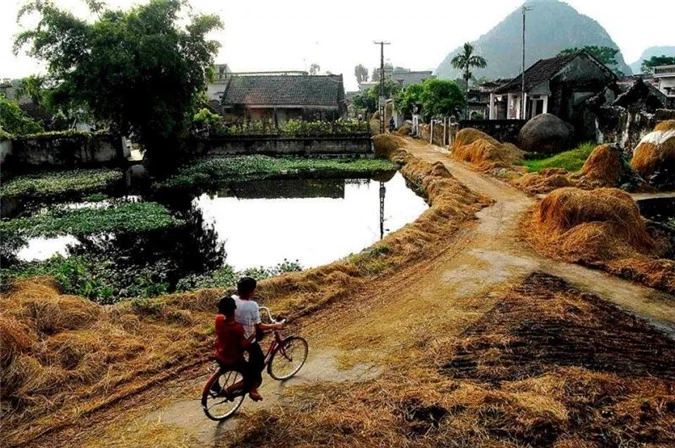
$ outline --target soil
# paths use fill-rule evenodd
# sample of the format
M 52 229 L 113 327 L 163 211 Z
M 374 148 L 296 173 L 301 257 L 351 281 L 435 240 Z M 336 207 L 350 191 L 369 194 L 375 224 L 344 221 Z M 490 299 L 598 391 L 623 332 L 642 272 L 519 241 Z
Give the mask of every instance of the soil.
M 586 267 L 550 260 L 536 254 L 521 239 L 519 222 L 534 199 L 504 183 L 476 172 L 464 163 L 452 160 L 439 148 L 406 138 L 405 150 L 430 163 L 441 162 L 462 184 L 494 201 L 477 215 L 474 223 L 440 246 L 429 249 L 427 257 L 355 290 L 346 300 L 337 301 L 297 321 L 293 331 L 309 339 L 310 359 L 296 379 L 281 385 L 265 375 L 261 403 L 245 402 L 236 418 L 220 426 L 204 417 L 197 401 L 209 364 L 175 377 L 160 393 L 149 391 L 100 413 L 87 422 L 87 432 L 72 429 L 49 437 L 49 446 L 225 446 L 252 446 L 254 440 L 264 445 L 264 436 L 275 437 L 275 446 L 346 446 L 374 446 L 386 444 L 386 430 L 392 430 L 394 446 L 416 446 L 416 432 L 438 429 L 444 416 L 465 411 L 416 403 L 414 399 L 387 417 L 394 426 L 375 435 L 338 433 L 331 443 L 319 442 L 327 429 L 303 432 L 305 421 L 296 415 L 298 398 L 309 392 L 314 399 L 312 418 L 328 418 L 320 409 L 335 409 L 344 392 L 343 383 L 362 394 L 352 398 L 354 408 L 374 409 L 380 405 L 365 386 L 385 380 L 388 387 L 403 387 L 411 378 L 394 376 L 392 370 L 437 372 L 433 366 L 413 365 L 428 352 L 437 355 L 439 373 L 458 382 L 486 383 L 492 385 L 540 375 L 554 368 L 574 367 L 632 377 L 652 376 L 672 386 L 675 380 L 673 342 L 675 338 L 675 298 Z M 523 431 L 532 437 L 511 439 L 508 446 L 549 446 L 570 428 L 555 422 L 534 422 Z M 498 432 L 500 416 L 487 413 L 475 425 L 487 425 Z M 469 345 L 487 336 L 490 341 L 509 340 L 509 347 L 487 344 Z M 251 424 L 270 423 L 270 433 L 251 433 Z M 580 427 L 599 428 L 594 419 L 583 413 Z M 432 342 L 440 336 L 451 339 L 450 345 L 435 349 Z M 568 291 L 546 303 L 553 289 Z M 622 433 L 620 419 L 606 427 Z M 333 419 L 355 418 L 351 411 Z M 245 444 L 236 434 L 251 436 Z M 425 423 L 410 430 L 409 422 Z M 34 447 L 46 441 L 36 440 Z

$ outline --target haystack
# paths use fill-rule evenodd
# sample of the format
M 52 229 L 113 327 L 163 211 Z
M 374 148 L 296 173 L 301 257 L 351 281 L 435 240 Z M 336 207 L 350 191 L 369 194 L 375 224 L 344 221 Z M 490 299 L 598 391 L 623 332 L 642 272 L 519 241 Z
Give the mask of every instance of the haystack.
M 399 136 L 391 134 L 381 134 L 372 136 L 372 140 L 376 157 L 381 158 L 390 158 L 395 151 L 405 145 L 405 140 Z
M 612 187 L 616 187 L 620 185 L 621 180 L 625 174 L 623 159 L 621 151 L 617 146 L 605 144 L 595 148 L 585 162 L 579 174 L 587 180 L 599 186 Z
M 632 168 L 636 171 L 647 181 L 651 184 L 657 187 L 670 187 L 675 186 L 675 120 L 670 120 L 659 123 L 655 128 L 654 131 L 644 137 L 635 149 L 631 163 Z
M 648 254 L 654 250 L 656 244 L 647 232 L 638 207 L 629 194 L 617 189 L 598 189 L 591 192 L 574 188 L 563 188 L 554 191 L 541 201 L 535 215 L 535 228 L 540 244 L 556 250 L 565 257 L 578 260 L 592 261 L 605 260 L 636 253 Z
M 567 170 L 560 168 L 548 168 L 535 173 L 528 173 L 519 178 L 515 179 L 513 182 L 518 188 L 531 194 L 541 194 L 548 193 L 556 189 L 574 186 L 574 183 L 569 179 Z
M 452 157 L 464 161 L 468 162 L 484 170 L 488 170 L 502 167 L 507 168 L 511 167 L 514 162 L 522 158 L 523 152 L 514 145 L 506 143 L 502 144 L 490 136 L 476 129 L 467 128 L 459 131 L 453 144 L 452 151 Z

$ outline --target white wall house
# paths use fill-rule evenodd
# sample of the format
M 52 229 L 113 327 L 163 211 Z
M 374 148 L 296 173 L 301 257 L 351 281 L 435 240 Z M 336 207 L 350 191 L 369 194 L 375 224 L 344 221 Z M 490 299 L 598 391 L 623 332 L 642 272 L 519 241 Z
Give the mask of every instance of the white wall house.
M 658 80 L 658 86 L 659 90 L 665 94 L 669 99 L 675 99 L 675 65 L 667 65 L 667 66 L 654 67 L 654 78 Z

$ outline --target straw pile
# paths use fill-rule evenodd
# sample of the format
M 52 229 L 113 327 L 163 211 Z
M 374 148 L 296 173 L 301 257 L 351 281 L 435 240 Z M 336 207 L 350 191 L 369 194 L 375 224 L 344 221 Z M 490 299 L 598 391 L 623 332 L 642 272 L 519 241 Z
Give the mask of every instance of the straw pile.
M 599 189 L 592 191 L 586 191 L 575 188 L 562 188 L 552 192 L 538 204 L 535 214 L 534 232 L 541 246 L 553 250 L 560 256 L 573 261 L 584 261 L 588 262 L 611 259 L 636 253 L 649 254 L 655 250 L 655 243 L 647 232 L 638 207 L 629 194 L 617 189 Z
M 392 158 L 395 152 L 399 149 L 405 146 L 406 143 L 404 139 L 397 135 L 387 133 L 375 135 L 370 139 L 372 140 L 376 157 L 381 158 Z
M 540 194 L 547 193 L 560 188 L 575 186 L 575 183 L 569 178 L 567 170 L 560 168 L 547 168 L 538 172 L 525 174 L 511 182 L 520 189 L 530 194 Z
M 613 145 L 604 144 L 596 147 L 585 162 L 579 174 L 583 178 L 594 185 L 605 187 L 615 187 L 620 185 L 621 179 L 625 176 L 625 171 L 622 154 L 620 149 Z
M 451 149 L 452 157 L 472 164 L 483 170 L 491 170 L 497 168 L 511 168 L 515 162 L 521 159 L 524 153 L 514 145 L 506 143 L 503 144 L 481 131 L 471 128 L 467 128 L 459 131 Z
M 653 185 L 660 187 L 671 187 L 675 185 L 675 120 L 669 120 L 660 123 L 656 126 L 653 132 L 644 137 L 635 150 L 631 162 L 631 166 L 646 180 Z
M 411 135 L 412 131 L 412 124 L 406 121 L 395 131 L 396 136 L 397 135 L 403 136 L 407 136 Z

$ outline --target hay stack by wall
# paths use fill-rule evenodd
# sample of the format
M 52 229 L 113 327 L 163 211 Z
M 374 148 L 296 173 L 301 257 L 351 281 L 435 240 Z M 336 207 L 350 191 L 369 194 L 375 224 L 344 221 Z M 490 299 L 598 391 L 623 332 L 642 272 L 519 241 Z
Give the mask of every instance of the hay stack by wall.
M 556 189 L 574 186 L 574 182 L 570 179 L 566 170 L 561 168 L 548 168 L 535 173 L 529 173 L 512 181 L 518 188 L 530 194 L 541 194 L 548 193 Z
M 608 144 L 604 144 L 595 148 L 585 162 L 579 174 L 584 178 L 591 182 L 595 183 L 599 186 L 612 187 L 618 186 L 624 174 L 624 166 L 621 151 L 618 147 Z
M 541 245 L 557 252 L 564 257 L 577 261 L 588 261 L 607 260 L 630 254 L 649 254 L 655 250 L 655 243 L 647 232 L 638 207 L 629 194 L 617 189 L 601 189 L 587 191 L 576 188 L 563 188 L 554 191 L 541 201 L 535 213 L 535 231 Z
M 655 128 L 653 132 L 645 136 L 635 150 L 631 162 L 632 168 L 636 171 L 647 181 L 651 184 L 658 187 L 670 187 L 675 185 L 675 120 L 669 120 L 658 124 Z
M 475 129 L 467 128 L 459 131 L 452 148 L 452 157 L 472 164 L 483 170 L 490 170 L 496 168 L 508 168 L 512 167 L 513 163 L 522 158 L 523 152 L 514 145 L 507 143 L 503 144 L 481 131 Z

